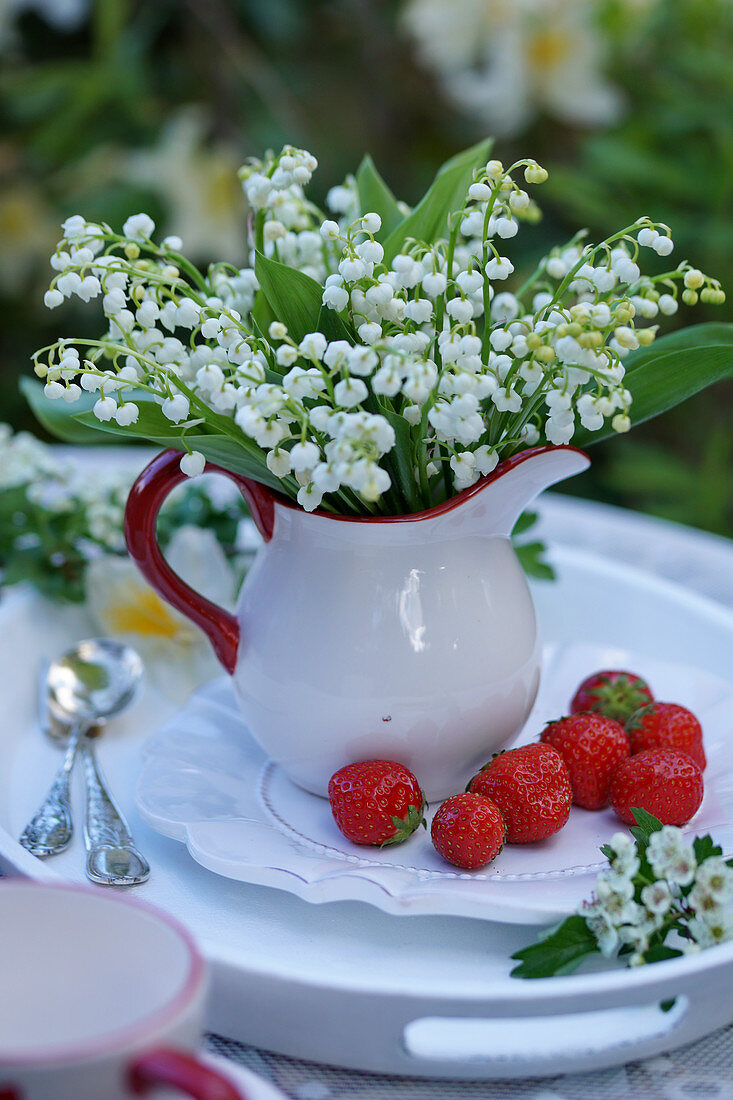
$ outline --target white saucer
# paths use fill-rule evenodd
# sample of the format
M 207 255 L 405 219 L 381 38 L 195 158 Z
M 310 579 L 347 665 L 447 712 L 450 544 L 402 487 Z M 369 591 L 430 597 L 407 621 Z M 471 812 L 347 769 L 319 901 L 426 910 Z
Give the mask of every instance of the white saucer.
M 278 766 L 267 760 L 248 732 L 238 712 L 230 681 L 220 680 L 195 694 L 180 714 L 144 746 L 145 764 L 137 786 L 137 808 L 145 822 L 162 834 L 185 843 L 193 858 L 205 868 L 229 878 L 287 890 L 311 902 L 363 901 L 395 915 L 452 915 L 515 923 L 545 923 L 568 914 L 592 889 L 592 877 L 605 863 L 599 847 L 624 826 L 610 809 L 592 813 L 574 807 L 567 825 L 555 836 L 535 845 L 507 845 L 494 862 L 482 870 L 464 873 L 448 865 L 433 848 L 428 831 L 420 829 L 403 845 L 382 849 L 357 846 L 345 839 L 334 823 L 328 802 L 296 787 Z M 711 830 L 728 851 L 733 850 L 733 760 L 728 749 L 733 690 L 726 682 L 707 673 L 640 654 L 590 643 L 552 645 L 546 650 L 540 694 L 518 743 L 536 740 L 546 721 L 564 714 L 577 684 L 591 672 L 606 667 L 632 668 L 647 679 L 659 699 L 682 702 L 696 713 L 702 722 L 708 759 L 705 800 L 687 831 L 697 834 Z

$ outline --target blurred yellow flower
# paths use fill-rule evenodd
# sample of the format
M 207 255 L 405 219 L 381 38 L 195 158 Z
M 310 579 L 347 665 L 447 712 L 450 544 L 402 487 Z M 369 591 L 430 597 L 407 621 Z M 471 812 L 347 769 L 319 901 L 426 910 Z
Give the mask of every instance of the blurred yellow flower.
M 36 271 L 47 271 L 47 257 L 58 237 L 58 231 L 40 194 L 27 184 L 8 183 L 0 192 L 0 289 L 14 296 L 27 289 Z
M 209 147 L 205 141 L 205 116 L 198 108 L 190 107 L 169 118 L 155 147 L 130 152 L 120 166 L 121 175 L 128 181 L 148 187 L 160 195 L 166 212 L 166 232 L 182 238 L 186 254 L 195 260 L 215 258 L 241 264 L 246 261 L 245 225 L 246 205 L 236 174 L 241 159 L 235 151 L 222 146 Z
M 146 582 L 131 559 L 114 555 L 106 555 L 93 560 L 86 570 L 86 588 L 88 609 L 103 634 L 125 640 L 139 651 L 154 682 L 172 698 L 181 699 L 202 683 L 218 674 L 220 669 L 203 634 L 193 623 L 162 600 Z M 212 531 L 185 525 L 173 537 L 166 554 L 171 567 L 198 591 L 218 604 L 231 608 L 236 595 L 234 577 L 219 543 Z
M 455 102 L 475 116 L 496 135 L 511 135 L 520 131 L 541 111 L 570 123 L 593 126 L 609 124 L 617 118 L 622 108 L 622 94 L 603 76 L 604 42 L 594 23 L 598 5 L 590 0 L 451 0 L 407 0 L 403 20 L 425 62 L 434 69 Z

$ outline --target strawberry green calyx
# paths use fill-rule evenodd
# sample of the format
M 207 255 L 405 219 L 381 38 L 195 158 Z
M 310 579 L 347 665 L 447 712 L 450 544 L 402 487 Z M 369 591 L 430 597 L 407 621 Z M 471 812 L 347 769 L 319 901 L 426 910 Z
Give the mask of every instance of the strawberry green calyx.
M 395 834 L 381 843 L 380 847 L 401 843 L 408 839 L 421 825 L 427 830 L 427 823 L 425 817 L 425 811 L 427 807 L 427 802 L 423 801 L 420 807 L 410 804 L 407 813 L 404 817 L 392 816 L 392 821 L 395 827 Z
M 636 710 L 654 701 L 654 697 L 646 681 L 634 673 L 616 670 L 605 670 L 588 677 L 579 687 L 571 703 L 571 713 L 593 712 L 624 724 Z
M 626 720 L 625 727 L 627 733 L 642 729 L 644 724 L 643 721 L 644 716 L 654 712 L 656 704 L 652 703 L 640 707 L 632 713 L 630 717 Z

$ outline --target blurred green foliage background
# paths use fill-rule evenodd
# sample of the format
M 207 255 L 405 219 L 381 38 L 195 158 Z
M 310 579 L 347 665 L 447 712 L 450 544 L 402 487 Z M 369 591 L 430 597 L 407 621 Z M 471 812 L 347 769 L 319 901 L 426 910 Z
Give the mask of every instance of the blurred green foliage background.
M 733 0 L 135 0 L 0 0 L 0 419 L 39 432 L 16 389 L 33 350 L 65 331 L 83 332 L 91 322 L 71 305 L 52 315 L 41 304 L 59 223 L 73 212 L 117 224 L 140 209 L 150 212 L 163 232 L 180 234 L 192 259 L 246 262 L 244 234 L 247 213 L 235 169 L 246 157 L 287 141 L 310 149 L 320 160 L 313 195 L 319 200 L 370 152 L 398 196 L 414 202 L 444 158 L 487 133 L 497 134 L 496 155 L 508 163 L 517 156 L 534 155 L 552 174 L 540 197 L 546 216 L 537 230 L 520 236 L 526 264 L 585 224 L 599 237 L 645 214 L 671 225 L 678 253 L 720 280 L 733 301 Z M 572 491 L 730 534 L 733 524 L 732 431 L 733 385 L 725 383 L 623 439 L 594 448 L 592 471 L 573 482 Z M 728 306 L 675 316 L 674 323 L 732 317 Z

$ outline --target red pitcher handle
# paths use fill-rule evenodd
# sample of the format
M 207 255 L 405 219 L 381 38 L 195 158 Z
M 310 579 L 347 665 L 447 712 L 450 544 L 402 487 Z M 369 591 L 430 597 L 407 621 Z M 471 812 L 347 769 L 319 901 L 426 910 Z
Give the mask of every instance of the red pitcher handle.
M 168 450 L 156 457 L 139 476 L 129 494 L 125 516 L 125 536 L 128 549 L 147 581 L 168 602 L 198 625 L 209 638 L 218 658 L 230 674 L 235 671 L 240 635 L 239 623 L 234 615 L 205 598 L 184 582 L 165 561 L 157 539 L 156 520 L 161 507 L 170 492 L 188 478 L 180 469 L 181 451 Z M 224 474 L 236 483 L 249 505 L 253 520 L 266 542 L 271 538 L 274 524 L 274 496 L 268 488 L 254 481 L 207 462 L 205 472 Z
M 248 1100 L 245 1096 L 226 1079 L 217 1072 L 199 1061 L 195 1056 L 177 1050 L 161 1049 L 146 1053 L 132 1065 L 128 1072 L 128 1083 L 134 1095 L 145 1095 L 160 1086 L 166 1086 L 180 1091 L 196 1100 Z

